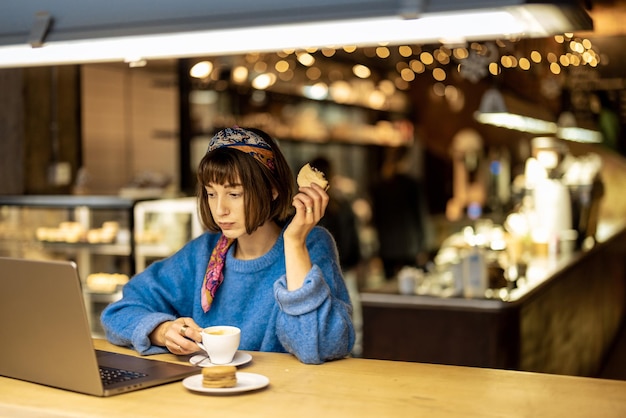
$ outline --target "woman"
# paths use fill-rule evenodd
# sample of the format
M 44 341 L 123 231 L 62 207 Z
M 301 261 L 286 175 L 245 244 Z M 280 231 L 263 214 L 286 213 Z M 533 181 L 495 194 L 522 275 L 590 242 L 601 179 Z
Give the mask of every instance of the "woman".
M 335 243 L 328 231 L 316 225 L 325 212 L 329 197 L 320 186 L 301 187 L 295 196 L 293 175 L 277 144 L 262 130 L 235 128 L 223 129 L 211 139 L 208 150 L 198 167 L 198 194 L 200 219 L 208 231 L 168 258 L 154 263 L 133 278 L 124 288 L 122 299 L 108 306 L 101 316 L 108 341 L 118 345 L 130 346 L 142 354 L 162 353 L 168 350 L 178 356 L 197 352 L 202 328 L 212 325 L 234 325 L 241 329 L 241 350 L 293 353 L 301 362 L 316 364 L 348 355 L 354 343 L 354 331 L 351 319 L 351 305 L 339 265 Z

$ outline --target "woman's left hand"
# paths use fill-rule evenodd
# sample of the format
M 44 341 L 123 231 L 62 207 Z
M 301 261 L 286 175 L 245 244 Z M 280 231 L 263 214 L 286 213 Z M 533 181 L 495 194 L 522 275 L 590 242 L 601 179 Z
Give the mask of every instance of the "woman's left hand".
M 304 243 L 308 234 L 311 230 L 319 221 L 323 217 L 329 201 L 329 196 L 326 191 L 316 184 L 312 184 L 308 187 L 300 187 L 298 192 L 293 199 L 293 205 L 296 210 L 295 216 L 285 231 L 286 238 Z

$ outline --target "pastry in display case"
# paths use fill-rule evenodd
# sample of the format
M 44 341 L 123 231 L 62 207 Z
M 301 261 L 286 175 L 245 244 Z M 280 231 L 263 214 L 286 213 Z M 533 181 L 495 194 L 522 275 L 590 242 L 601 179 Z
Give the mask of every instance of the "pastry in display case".
M 133 251 L 133 244 L 129 234 L 133 224 L 133 207 L 137 201 L 109 196 L 36 195 L 0 196 L 0 253 L 7 256 L 38 258 L 80 258 L 79 270 L 83 278 L 96 269 L 92 268 L 92 262 L 97 263 L 96 260 L 82 258 L 75 255 L 84 252 L 91 256 L 101 254 L 129 258 Z M 126 267 L 129 274 L 134 274 L 134 264 L 131 259 Z
M 101 227 L 93 228 L 85 228 L 80 222 L 72 221 L 64 221 L 55 227 L 45 227 L 41 226 L 36 228 L 35 236 L 38 240 L 44 242 L 86 243 L 95 244 L 104 243 L 109 244 L 115 242 L 120 231 L 119 222 L 115 221 L 107 221 L 103 222 Z
M 122 287 L 129 281 L 129 275 L 117 273 L 92 273 L 87 276 L 86 282 L 86 286 L 89 291 L 95 293 L 113 293 L 121 291 Z

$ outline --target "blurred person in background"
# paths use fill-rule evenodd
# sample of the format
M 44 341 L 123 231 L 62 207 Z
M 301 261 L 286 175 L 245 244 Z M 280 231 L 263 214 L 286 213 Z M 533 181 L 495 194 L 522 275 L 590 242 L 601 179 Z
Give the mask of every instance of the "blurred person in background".
M 352 206 L 355 190 L 345 190 L 357 188 L 352 185 L 346 186 L 347 182 L 353 182 L 352 180 L 338 176 L 328 158 L 320 155 L 310 162 L 311 166 L 324 173 L 330 185 L 328 191 L 329 201 L 324 215 L 317 224 L 326 228 L 336 240 L 340 264 L 353 307 L 353 320 L 356 336 L 355 344 L 352 352 L 356 357 L 361 355 L 361 329 L 362 325 L 360 301 L 358 287 L 361 263 L 361 246 L 358 229 L 358 221 Z
M 356 217 L 352 208 L 351 200 L 342 189 L 332 182 L 336 175 L 330 162 L 325 156 L 319 156 L 309 163 L 315 168 L 323 172 L 331 185 L 328 190 L 329 202 L 324 217 L 320 219 L 318 225 L 327 228 L 336 241 L 339 254 L 340 264 L 344 273 L 357 267 L 361 259 L 360 245 L 357 227 Z
M 381 171 L 381 178 L 373 187 L 371 193 L 373 217 L 373 223 L 376 229 L 379 243 L 378 254 L 382 262 L 386 279 L 393 279 L 402 267 L 407 266 L 423 267 L 427 260 L 426 241 L 425 208 L 426 208 L 423 187 L 416 177 L 408 174 L 409 166 L 408 162 L 409 148 L 403 147 L 387 148 Z

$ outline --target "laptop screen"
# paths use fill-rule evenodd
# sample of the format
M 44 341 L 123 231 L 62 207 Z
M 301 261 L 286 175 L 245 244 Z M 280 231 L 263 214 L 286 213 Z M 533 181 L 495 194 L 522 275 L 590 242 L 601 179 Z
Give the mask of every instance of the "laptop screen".
M 94 348 L 86 312 L 81 283 L 75 263 L 67 261 L 45 261 L 5 258 L 0 257 L 0 343 L 0 375 L 79 392 L 101 396 L 139 389 L 181 379 L 189 375 L 200 372 L 198 368 L 187 365 L 169 363 L 132 356 L 108 353 L 105 357 L 109 368 L 115 368 L 119 358 L 123 360 L 122 368 L 146 375 L 128 385 L 118 384 L 108 391 L 103 388 L 97 354 Z

